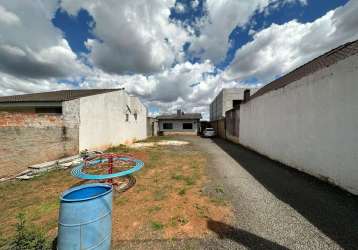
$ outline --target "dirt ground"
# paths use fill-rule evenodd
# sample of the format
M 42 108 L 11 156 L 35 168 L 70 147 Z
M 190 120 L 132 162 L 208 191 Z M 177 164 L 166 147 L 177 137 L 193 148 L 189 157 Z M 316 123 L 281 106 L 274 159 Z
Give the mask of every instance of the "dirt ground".
M 208 180 L 206 172 L 207 155 L 189 144 L 182 146 L 156 146 L 148 148 L 129 148 L 121 146 L 110 150 L 112 152 L 129 153 L 144 161 L 145 167 L 135 175 L 137 181 L 135 186 L 123 193 L 115 193 L 113 203 L 113 245 L 120 241 L 202 238 L 212 234 L 207 225 L 208 220 L 229 222 L 233 214 L 231 206 L 219 196 L 223 191 L 219 186 L 215 190 L 219 195 L 209 195 L 203 191 Z M 15 231 L 16 215 L 24 212 L 28 221 L 45 231 L 50 239 L 55 239 L 57 232 L 57 224 L 60 193 L 72 186 L 84 183 L 70 175 L 70 170 L 57 170 L 27 181 L 11 181 L 0 184 L 0 221 L 0 243 L 5 244 Z

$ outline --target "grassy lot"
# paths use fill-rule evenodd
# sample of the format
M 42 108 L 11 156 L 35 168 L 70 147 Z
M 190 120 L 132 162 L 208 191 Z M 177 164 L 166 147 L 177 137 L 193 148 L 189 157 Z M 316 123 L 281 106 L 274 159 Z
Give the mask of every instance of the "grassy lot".
M 130 149 L 123 146 L 110 149 L 111 152 L 130 153 L 144 161 L 145 167 L 135 175 L 137 182 L 135 186 L 124 193 L 115 193 L 113 204 L 113 243 L 125 240 L 165 239 L 182 238 L 201 238 L 208 234 L 207 223 L 208 218 L 218 221 L 227 221 L 231 215 L 231 207 L 222 200 L 209 197 L 202 192 L 207 180 L 205 173 L 206 159 L 205 154 L 197 150 L 189 144 L 185 146 L 159 146 L 148 148 Z M 6 243 L 14 234 L 17 214 L 24 213 L 28 221 L 44 231 L 49 239 L 55 239 L 57 232 L 57 225 L 59 202 L 58 198 L 60 193 L 72 186 L 82 184 L 80 180 L 76 179 L 70 175 L 70 170 L 57 170 L 27 181 L 11 181 L 0 184 L 0 244 Z M 152 138 L 147 141 L 155 141 L 159 138 Z M 160 139 L 171 139 L 164 137 Z

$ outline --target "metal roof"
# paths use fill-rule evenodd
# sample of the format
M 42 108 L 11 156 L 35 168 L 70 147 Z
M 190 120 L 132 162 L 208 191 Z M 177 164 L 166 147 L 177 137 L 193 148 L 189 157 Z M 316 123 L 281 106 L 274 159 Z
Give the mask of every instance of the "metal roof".
M 302 78 L 322 69 L 329 67 L 334 64 L 358 53 L 358 40 L 352 42 L 344 44 L 320 56 L 301 66 L 289 73 L 275 80 L 259 89 L 257 92 L 250 96 L 250 99 L 252 99 L 262 95 L 268 92 L 281 88 Z
M 174 114 L 162 115 L 155 117 L 159 120 L 190 120 L 201 119 L 202 117 L 203 116 L 199 113 L 186 113 L 182 114 Z
M 0 103 L 10 103 L 33 102 L 58 102 L 67 101 L 93 95 L 116 91 L 121 89 L 81 89 L 79 90 L 63 90 L 50 92 L 46 92 L 29 94 L 9 96 L 0 96 Z

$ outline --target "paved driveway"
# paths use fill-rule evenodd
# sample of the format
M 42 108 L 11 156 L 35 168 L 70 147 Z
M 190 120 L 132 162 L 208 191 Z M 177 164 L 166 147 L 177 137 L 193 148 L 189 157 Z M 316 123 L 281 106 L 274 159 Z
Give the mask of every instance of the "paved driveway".
M 208 153 L 209 160 L 208 167 L 209 175 L 215 179 L 216 184 L 223 185 L 225 191 L 235 208 L 236 219 L 229 225 L 214 221 L 208 222 L 208 227 L 217 233 L 219 240 L 210 243 L 205 247 L 235 249 L 239 248 L 260 249 L 358 249 L 358 198 L 305 174 L 301 173 L 237 145 L 221 139 L 205 139 L 197 137 L 187 137 L 191 142 L 202 150 Z

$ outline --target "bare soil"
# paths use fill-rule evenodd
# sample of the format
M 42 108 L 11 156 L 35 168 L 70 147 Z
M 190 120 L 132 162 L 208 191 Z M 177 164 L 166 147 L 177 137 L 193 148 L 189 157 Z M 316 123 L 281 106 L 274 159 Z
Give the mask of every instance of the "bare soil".
M 207 160 L 206 155 L 189 144 L 184 146 L 156 146 L 148 148 L 128 148 L 122 146 L 110 149 L 111 152 L 124 153 L 129 153 L 145 162 L 144 168 L 135 175 L 137 181 L 135 186 L 124 193 L 115 193 L 113 203 L 113 232 L 112 237 L 114 246 L 118 241 L 168 239 L 203 238 L 211 233 L 207 225 L 209 220 L 228 222 L 232 216 L 232 207 L 224 201 L 209 196 L 203 191 L 208 180 L 205 171 Z M 57 226 L 59 202 L 58 198 L 61 192 L 73 186 L 86 183 L 71 176 L 70 170 L 57 170 L 27 181 L 11 181 L 0 184 L 0 235 L 0 239 L 8 239 L 12 237 L 15 231 L 16 215 L 21 212 L 26 214 L 28 221 L 47 232 L 47 236 L 54 239 L 57 233 Z

